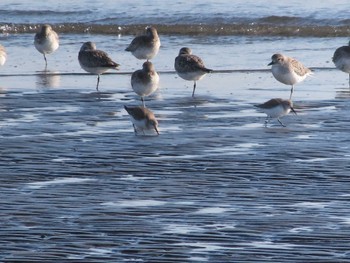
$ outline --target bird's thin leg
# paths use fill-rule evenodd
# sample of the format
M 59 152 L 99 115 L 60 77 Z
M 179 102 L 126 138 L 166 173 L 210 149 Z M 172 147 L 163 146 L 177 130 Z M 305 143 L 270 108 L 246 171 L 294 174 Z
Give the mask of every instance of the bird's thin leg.
M 137 135 L 137 130 L 134 124 L 133 125 L 135 135 Z
M 193 90 L 192 97 L 194 97 L 194 95 L 196 87 L 196 81 L 194 81 L 194 85 Z
M 263 126 L 267 127 L 268 121 L 269 123 L 270 117 L 268 115 L 265 120 L 265 125 Z
M 45 67 L 47 67 L 47 59 L 45 55 L 45 53 L 43 54 L 45 62 Z
M 286 125 L 285 125 L 281 122 L 279 118 L 277 118 L 278 122 L 284 127 L 286 127 Z
M 294 85 L 292 85 L 290 96 L 289 100 L 290 99 L 291 100 L 292 99 L 292 95 L 294 90 Z
M 142 100 L 143 107 L 145 107 L 145 102 L 143 97 L 141 97 L 141 102 Z
M 97 81 L 96 90 L 99 91 L 98 86 L 99 88 L 100 77 L 99 73 L 98 76 Z

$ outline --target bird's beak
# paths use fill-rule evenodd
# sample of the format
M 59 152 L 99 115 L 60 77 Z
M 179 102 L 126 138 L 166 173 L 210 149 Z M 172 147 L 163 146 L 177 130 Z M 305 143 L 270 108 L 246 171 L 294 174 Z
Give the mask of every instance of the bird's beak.
M 270 66 L 274 64 L 274 62 L 272 61 L 267 65 Z
M 291 107 L 291 110 L 296 116 L 297 114 L 293 107 Z
M 154 124 L 154 128 L 158 135 L 159 135 L 159 132 L 156 126 Z

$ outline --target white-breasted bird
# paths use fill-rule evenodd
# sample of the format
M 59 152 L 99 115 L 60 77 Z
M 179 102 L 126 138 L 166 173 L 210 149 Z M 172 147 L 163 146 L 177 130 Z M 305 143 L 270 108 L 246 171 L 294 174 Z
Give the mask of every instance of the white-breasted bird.
M 114 69 L 118 70 L 120 65 L 112 60 L 107 53 L 101 50 L 96 50 L 96 44 L 92 42 L 85 42 L 82 46 L 79 52 L 78 57 L 79 63 L 82 68 L 86 71 L 90 73 L 98 75 L 96 88 L 97 92 L 98 90 L 100 79 L 100 75 L 109 70 L 110 69 Z
M 144 107 L 145 107 L 144 96 L 148 96 L 157 90 L 159 85 L 159 76 L 155 69 L 153 64 L 151 62 L 147 61 L 142 64 L 143 65 L 142 69 L 134 72 L 133 73 L 131 77 L 131 85 L 134 92 L 140 96 Z
M 273 60 L 268 64 L 272 66 L 271 70 L 273 75 L 275 79 L 284 84 L 293 86 L 291 87 L 290 100 L 292 97 L 293 92 L 294 88 L 294 85 L 304 80 L 308 76 L 312 74 L 311 70 L 295 59 L 281 54 L 274 54 L 271 59 Z
M 144 35 L 136 36 L 125 50 L 131 52 L 136 58 L 141 60 L 146 59 L 147 61 L 151 59 L 156 56 L 159 50 L 161 44 L 159 38 L 158 33 L 155 27 L 150 26 L 146 28 L 146 34 Z
M 125 110 L 127 111 L 131 118 L 131 120 L 133 124 L 135 135 L 137 135 L 139 130 L 140 131 L 145 135 L 145 130 L 149 130 L 154 129 L 159 136 L 158 123 L 152 111 L 145 107 L 138 106 L 134 107 L 132 107 L 124 106 Z
M 265 113 L 266 113 L 267 117 L 265 121 L 265 127 L 266 127 L 271 118 L 277 118 L 278 122 L 283 126 L 285 127 L 285 126 L 281 121 L 279 118 L 286 115 L 291 111 L 296 115 L 297 114 L 293 107 L 293 102 L 290 100 L 286 100 L 279 98 L 274 98 L 269 100 L 262 104 L 256 105 L 254 106 L 261 110 Z
M 43 24 L 39 32 L 35 34 L 34 39 L 34 45 L 39 52 L 43 54 L 45 62 L 46 67 L 47 65 L 47 61 L 46 54 L 50 54 L 57 50 L 59 46 L 59 39 L 58 34 L 54 31 L 50 25 L 46 24 Z
M 192 54 L 192 50 L 191 49 L 187 47 L 182 47 L 184 48 L 181 48 L 178 55 L 175 59 L 174 67 L 178 75 L 185 80 L 194 81 L 193 91 L 192 93 L 192 97 L 194 97 L 194 95 L 196 87 L 196 81 L 200 80 L 201 79 L 208 73 L 212 72 L 214 70 L 206 68 L 203 61 L 200 57 L 197 56 Z

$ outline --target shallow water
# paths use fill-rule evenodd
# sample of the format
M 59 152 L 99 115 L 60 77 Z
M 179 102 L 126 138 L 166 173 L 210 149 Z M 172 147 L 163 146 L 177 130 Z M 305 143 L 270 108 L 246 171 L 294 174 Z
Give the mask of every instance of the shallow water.
M 89 33 L 94 34 L 133 35 L 141 33 L 147 24 L 156 26 L 161 34 L 182 35 L 222 35 L 299 36 L 309 37 L 314 36 L 322 37 L 339 36 L 347 37 L 349 33 L 349 21 L 348 11 L 349 5 L 347 0 L 339 0 L 330 2 L 313 0 L 307 1 L 295 0 L 286 2 L 274 0 L 268 2 L 244 1 L 240 0 L 232 1 L 222 0 L 218 1 L 204 0 L 197 0 L 189 1 L 179 0 L 172 3 L 170 9 L 167 1 L 158 1 L 146 2 L 142 0 L 128 1 L 94 1 L 86 0 L 73 2 L 48 0 L 44 2 L 31 2 L 29 6 L 27 1 L 19 0 L 3 0 L 0 4 L 0 32 L 5 34 L 34 33 L 44 23 L 51 23 L 59 33 L 77 33 L 82 34 Z
M 332 52 L 326 41 L 294 39 L 294 46 L 315 46 L 316 60 L 309 51 L 295 50 L 289 52 L 301 54 L 307 65 L 316 67 L 314 76 L 295 87 L 294 102 L 298 116 L 290 115 L 283 118 L 286 128 L 273 121 L 264 129 L 264 115 L 252 106 L 273 97 L 288 97 L 290 89 L 272 78 L 268 70 L 237 70 L 247 68 L 264 68 L 270 57 L 258 48 L 254 51 L 259 65 L 255 65 L 249 50 L 242 54 L 240 45 L 223 44 L 220 48 L 224 54 L 232 53 L 232 59 L 216 61 L 217 45 L 197 44 L 197 52 L 206 59 L 206 64 L 219 69 L 233 69 L 231 73 L 213 73 L 198 82 L 195 99 L 191 98 L 192 84 L 178 78 L 172 70 L 172 59 L 179 43 L 189 45 L 197 40 L 186 38 L 175 40 L 164 38 L 165 47 L 154 62 L 165 73 L 161 74 L 161 88 L 145 102 L 159 119 L 161 136 L 135 136 L 129 119 L 122 105 L 139 105 L 139 99 L 131 92 L 129 71 L 140 66 L 140 61 L 127 59 L 124 73 L 112 73 L 101 76 L 100 93 L 94 91 L 96 77 L 82 73 L 76 64 L 64 63 L 64 52 L 74 61 L 73 51 L 77 45 L 70 45 L 75 36 L 68 35 L 60 53 L 49 56 L 49 70 L 57 69 L 58 74 L 43 74 L 40 54 L 28 53 L 28 60 L 17 66 L 12 58 L 3 70 L 1 100 L 1 161 L 0 194 L 2 226 L 0 256 L 1 260 L 51 261 L 55 260 L 92 262 L 109 260 L 121 262 L 248 262 L 345 261 L 349 259 L 349 158 L 349 91 L 346 74 L 333 69 L 328 69 L 327 55 Z M 230 41 L 258 47 L 261 43 L 256 39 L 235 38 Z M 103 48 L 112 48 L 113 38 L 106 37 Z M 286 39 L 273 39 L 276 46 L 284 46 Z M 115 53 L 123 59 L 129 54 Z M 20 68 L 25 74 L 19 76 Z
M 1 40 L 9 54 L 7 63 L 0 70 L 0 201 L 1 233 L 0 260 L 6 262 L 18 261 L 155 262 L 347 262 L 349 258 L 349 205 L 349 124 L 350 92 L 347 75 L 335 69 L 331 61 L 334 49 L 348 42 L 348 38 L 310 38 L 270 37 L 161 35 L 162 48 L 153 62 L 160 73 L 161 88 L 146 100 L 146 104 L 155 114 L 159 122 L 160 135 L 136 136 L 123 105 L 139 105 L 140 101 L 130 88 L 130 73 L 141 67 L 142 63 L 123 51 L 133 35 L 60 34 L 61 45 L 58 51 L 48 57 L 48 69 L 44 71 L 44 60 L 32 45 L 33 33 L 1 35 Z M 281 127 L 275 119 L 265 128 L 265 116 L 253 106 L 274 97 L 288 98 L 291 88 L 276 81 L 267 67 L 272 53 L 283 52 L 300 60 L 314 71 L 315 75 L 296 85 L 293 99 L 298 116 L 290 115 L 281 118 L 287 127 Z M 77 53 L 82 43 L 92 40 L 122 66 L 120 71 L 101 75 L 100 93 L 95 92 L 96 76 L 85 74 L 78 64 Z M 174 58 L 182 46 L 190 46 L 215 72 L 198 81 L 195 98 L 191 99 L 192 83 L 178 78 L 173 69 Z

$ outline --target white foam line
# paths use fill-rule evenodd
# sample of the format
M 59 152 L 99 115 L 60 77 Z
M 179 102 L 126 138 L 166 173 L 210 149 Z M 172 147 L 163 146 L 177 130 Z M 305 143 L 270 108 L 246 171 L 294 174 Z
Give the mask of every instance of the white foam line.
M 90 181 L 96 181 L 96 179 L 84 178 L 65 178 L 63 179 L 53 179 L 55 180 L 37 182 L 29 183 L 27 184 L 28 188 L 33 189 L 39 189 L 41 188 L 59 184 L 65 184 L 80 183 Z
M 126 201 L 112 202 L 108 202 L 102 203 L 102 205 L 107 206 L 128 207 L 138 207 L 157 206 L 161 206 L 166 204 L 167 203 L 163 201 L 151 200 L 124 200 Z
M 223 213 L 227 211 L 229 211 L 229 209 L 228 208 L 220 207 L 209 207 L 200 209 L 194 213 L 197 214 L 218 214 Z

